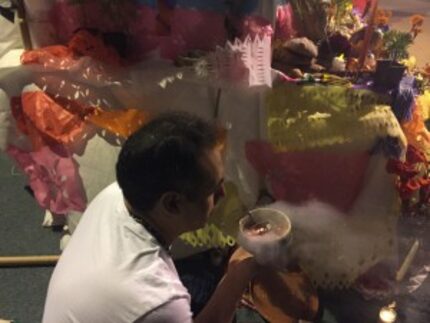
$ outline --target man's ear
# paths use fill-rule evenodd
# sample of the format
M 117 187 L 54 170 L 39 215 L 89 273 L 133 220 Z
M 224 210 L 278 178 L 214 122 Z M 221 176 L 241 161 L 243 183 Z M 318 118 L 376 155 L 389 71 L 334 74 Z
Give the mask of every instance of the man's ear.
M 183 198 L 183 197 L 180 193 L 174 192 L 166 192 L 161 196 L 160 200 L 160 204 L 165 212 L 169 214 L 177 214 L 181 213 L 181 205 Z

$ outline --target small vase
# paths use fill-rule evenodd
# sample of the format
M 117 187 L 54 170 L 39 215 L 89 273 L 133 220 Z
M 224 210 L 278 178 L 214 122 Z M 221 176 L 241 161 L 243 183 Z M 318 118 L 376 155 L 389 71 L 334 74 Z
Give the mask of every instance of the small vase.
M 403 77 L 406 68 L 407 67 L 393 60 L 383 59 L 385 60 L 378 60 L 376 66 L 376 70 L 374 76 L 375 86 L 385 89 L 392 89 L 398 87 L 399 83 Z

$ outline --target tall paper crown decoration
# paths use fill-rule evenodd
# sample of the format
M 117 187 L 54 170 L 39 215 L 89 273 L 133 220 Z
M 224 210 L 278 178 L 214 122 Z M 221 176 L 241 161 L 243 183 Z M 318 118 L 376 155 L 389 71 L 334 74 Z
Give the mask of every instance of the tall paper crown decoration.
M 247 36 L 244 41 L 237 39 L 233 43 L 228 41 L 224 47 L 217 46 L 216 51 L 208 55 L 208 70 L 209 74 L 215 81 L 230 82 L 245 84 L 249 86 L 259 86 L 264 85 L 272 87 L 271 64 L 271 37 L 264 35 L 261 39 L 258 35 L 252 40 L 250 36 Z

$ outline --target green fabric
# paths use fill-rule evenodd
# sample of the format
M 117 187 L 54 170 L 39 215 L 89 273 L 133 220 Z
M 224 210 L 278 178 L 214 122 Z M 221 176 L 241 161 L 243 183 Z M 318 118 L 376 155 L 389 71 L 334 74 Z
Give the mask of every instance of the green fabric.
M 299 85 L 288 83 L 276 87 L 268 93 L 266 106 L 267 118 L 268 140 L 281 150 L 305 150 L 315 148 L 325 148 L 338 144 L 351 144 L 352 148 L 357 146 L 361 148 L 370 142 L 371 144 L 378 137 L 392 136 L 399 137 L 403 134 L 399 124 L 389 106 L 385 105 L 386 98 L 367 90 L 357 90 L 343 86 Z

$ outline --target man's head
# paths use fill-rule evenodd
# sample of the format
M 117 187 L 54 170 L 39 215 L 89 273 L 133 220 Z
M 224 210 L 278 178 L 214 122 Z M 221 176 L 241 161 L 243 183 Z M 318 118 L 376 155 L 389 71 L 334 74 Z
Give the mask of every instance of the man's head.
M 224 133 L 220 128 L 192 115 L 181 113 L 168 113 L 155 118 L 129 137 L 125 143 L 120 153 L 116 168 L 118 182 L 123 192 L 125 198 L 135 212 L 143 216 L 159 216 L 160 213 L 169 216 L 175 216 L 187 222 L 191 230 L 203 226 L 214 205 L 217 193 L 222 190 L 223 170 L 221 151 Z

